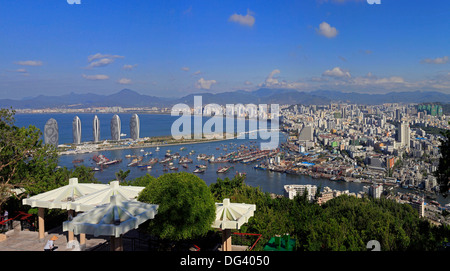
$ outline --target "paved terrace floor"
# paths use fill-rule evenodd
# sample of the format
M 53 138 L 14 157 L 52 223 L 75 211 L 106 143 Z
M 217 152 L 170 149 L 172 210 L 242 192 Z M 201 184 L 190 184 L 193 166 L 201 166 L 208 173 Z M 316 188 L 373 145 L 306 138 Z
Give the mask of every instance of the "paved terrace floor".
M 62 231 L 60 226 L 45 233 L 44 241 L 40 241 L 38 237 L 38 232 L 25 230 L 21 231 L 15 230 L 10 230 L 5 233 L 6 239 L 0 242 L 0 251 L 43 251 L 45 245 L 50 238 L 55 235 L 59 237 L 54 243 L 58 248 L 54 251 L 80 251 L 80 247 L 76 245 L 69 247 L 67 233 Z M 132 230 L 126 233 L 122 239 L 124 251 L 149 251 L 149 242 L 135 230 Z M 86 238 L 86 243 L 84 251 L 110 251 L 109 243 L 110 237 L 95 237 L 87 235 Z M 244 251 L 249 250 L 247 246 L 232 245 L 233 251 Z M 221 247 L 219 246 L 214 250 L 221 251 Z M 79 235 L 74 237 L 78 241 Z M 188 250 L 195 250 L 193 247 L 192 248 L 188 248 Z
M 46 232 L 45 234 L 44 241 L 40 241 L 38 237 L 38 232 L 32 231 L 17 231 L 11 230 L 5 233 L 6 237 L 6 240 L 0 242 L 0 251 L 43 251 L 45 245 L 50 238 L 55 235 L 59 237 L 54 243 L 58 247 L 56 251 L 78 251 L 80 250 L 79 246 L 68 247 L 67 244 L 68 239 L 67 237 L 67 233 L 58 230 Z M 102 238 L 86 236 L 86 250 L 91 250 L 97 248 L 101 245 L 106 243 L 110 238 Z M 78 236 L 74 236 L 77 240 Z

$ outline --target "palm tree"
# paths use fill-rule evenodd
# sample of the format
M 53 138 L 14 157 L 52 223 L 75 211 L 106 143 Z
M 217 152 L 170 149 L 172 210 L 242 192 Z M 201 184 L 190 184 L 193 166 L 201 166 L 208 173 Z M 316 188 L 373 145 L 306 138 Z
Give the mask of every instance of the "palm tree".
M 130 171 L 129 168 L 127 171 L 123 171 L 122 168 L 120 171 L 115 173 L 116 179 L 120 182 L 126 181 L 125 180 L 128 175 L 129 175 Z

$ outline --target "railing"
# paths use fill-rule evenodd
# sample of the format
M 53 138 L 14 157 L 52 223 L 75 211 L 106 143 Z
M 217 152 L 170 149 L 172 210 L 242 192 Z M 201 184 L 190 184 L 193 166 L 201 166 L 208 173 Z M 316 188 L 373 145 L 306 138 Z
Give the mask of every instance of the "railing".
M 258 237 L 251 247 L 250 247 L 249 251 L 250 251 L 254 248 L 261 238 L 262 236 L 262 234 L 248 233 L 243 233 L 235 232 L 231 234 L 239 236 L 241 236 L 241 241 L 243 236 L 256 236 Z

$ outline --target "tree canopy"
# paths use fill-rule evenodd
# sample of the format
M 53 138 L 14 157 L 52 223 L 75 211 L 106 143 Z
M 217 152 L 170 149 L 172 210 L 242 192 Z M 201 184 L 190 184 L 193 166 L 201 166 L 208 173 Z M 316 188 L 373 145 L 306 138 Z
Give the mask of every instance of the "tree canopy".
M 440 185 L 440 192 L 446 197 L 448 194 L 450 187 L 450 130 L 445 130 L 447 131 L 441 133 L 445 137 L 439 141 L 441 142 L 440 151 L 442 156 L 440 157 L 439 162 L 438 168 L 434 174 L 437 178 L 437 180 Z
M 158 212 L 154 219 L 150 220 L 148 227 L 149 232 L 158 236 L 163 239 L 168 239 L 172 241 L 178 241 L 203 236 L 208 233 L 215 218 L 215 203 L 212 195 L 208 187 L 203 180 L 193 174 L 184 172 L 177 173 L 168 173 L 156 178 L 148 178 L 149 182 L 143 191 L 139 195 L 138 200 L 140 201 L 159 205 Z
M 241 232 L 262 234 L 262 237 L 255 249 L 262 249 L 264 245 L 273 236 L 287 233 L 296 240 L 296 249 L 303 251 L 366 251 L 367 243 L 372 240 L 378 240 L 383 251 L 432 250 L 438 250 L 442 247 L 442 243 L 450 241 L 450 226 L 433 226 L 426 220 L 419 217 L 417 212 L 408 204 L 402 204 L 386 199 L 358 198 L 351 196 L 343 195 L 328 201 L 321 206 L 315 203 L 309 203 L 304 195 L 296 196 L 293 200 L 283 197 L 273 197 L 257 188 L 246 185 L 243 177 L 236 177 L 231 180 L 227 179 L 223 180 L 218 179 L 216 183 L 210 185 L 211 191 L 215 197 L 216 202 L 228 197 L 235 201 L 256 204 L 256 210 L 254 216 L 245 224 L 241 228 Z

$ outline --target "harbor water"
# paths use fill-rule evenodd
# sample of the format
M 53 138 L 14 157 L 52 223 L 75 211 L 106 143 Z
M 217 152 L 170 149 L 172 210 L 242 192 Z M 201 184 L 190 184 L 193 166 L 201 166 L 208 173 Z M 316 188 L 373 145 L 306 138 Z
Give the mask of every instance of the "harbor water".
M 363 190 L 363 186 L 367 186 L 367 183 L 336 181 L 304 175 L 296 175 L 254 168 L 260 161 L 248 163 L 210 163 L 204 160 L 197 159 L 199 154 L 212 155 L 217 158 L 242 148 L 259 148 L 261 142 L 267 142 L 268 140 L 261 139 L 256 132 L 245 135 L 245 139 L 232 139 L 220 141 L 180 145 L 161 146 L 158 151 L 156 147 L 146 148 L 135 148 L 66 155 L 59 156 L 59 165 L 69 168 L 79 165 L 95 168 L 96 164 L 92 157 L 102 155 L 110 160 L 122 160 L 122 162 L 108 166 L 102 170 L 95 171 L 95 176 L 101 183 L 107 183 L 116 179 L 115 172 L 130 170 L 128 180 L 148 174 L 157 177 L 165 173 L 186 171 L 191 173 L 200 165 L 206 165 L 206 171 L 197 174 L 208 185 L 217 181 L 217 178 L 233 178 L 237 173 L 246 174 L 246 183 L 251 186 L 258 187 L 264 192 L 283 194 L 284 185 L 295 184 L 310 184 L 342 191 L 347 190 L 351 193 L 357 193 Z M 81 119 L 82 142 L 92 141 L 92 122 L 95 114 L 66 114 L 56 113 L 54 114 L 15 114 L 15 125 L 28 127 L 30 125 L 34 125 L 42 131 L 48 119 L 53 118 L 58 122 L 59 132 L 59 144 L 72 143 L 72 121 L 76 115 Z M 171 127 L 177 116 L 157 114 L 139 114 L 140 122 L 140 138 L 171 135 Z M 111 139 L 110 126 L 111 117 L 115 114 L 97 114 L 100 121 L 100 140 L 106 140 Z M 169 150 L 171 154 L 177 153 L 182 157 L 192 158 L 192 162 L 184 165 L 178 163 L 179 159 L 173 161 L 173 167 L 178 169 L 168 169 L 168 165 L 159 163 Z M 154 158 L 158 158 L 158 162 L 149 169 L 143 167 L 129 166 L 134 156 L 137 157 L 142 156 L 144 162 Z M 125 138 L 129 137 L 129 123 L 132 113 L 118 113 L 122 126 L 121 132 L 126 134 Z M 286 135 L 280 131 L 277 135 L 280 144 L 286 141 Z M 225 166 L 232 166 L 226 173 L 217 173 L 218 168 Z M 438 195 L 437 201 L 445 205 L 450 201 Z M 402 192 L 413 192 L 413 190 L 396 188 Z M 240 120 L 246 122 L 246 130 L 249 126 L 249 120 Z M 204 118 L 203 123 L 208 119 Z

